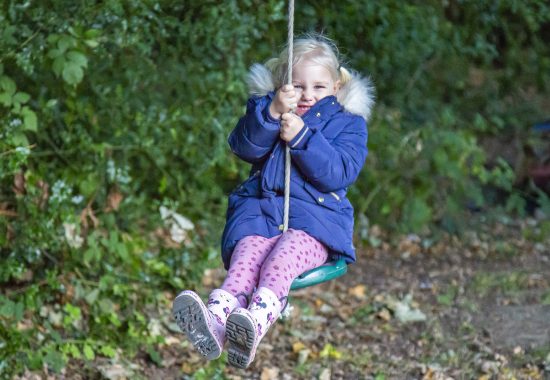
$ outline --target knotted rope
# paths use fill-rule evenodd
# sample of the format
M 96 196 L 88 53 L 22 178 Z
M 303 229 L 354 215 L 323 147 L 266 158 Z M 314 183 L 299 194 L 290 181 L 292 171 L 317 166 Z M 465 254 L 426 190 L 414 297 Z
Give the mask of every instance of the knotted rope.
M 289 211 L 290 189 L 290 183 L 291 161 L 289 143 L 287 143 L 285 150 L 285 176 L 284 199 L 283 231 L 284 234 L 288 229 Z M 287 84 L 292 84 L 293 54 L 294 14 L 294 0 L 289 0 L 288 17 L 288 55 L 287 78 Z M 292 114 L 295 110 L 291 110 Z

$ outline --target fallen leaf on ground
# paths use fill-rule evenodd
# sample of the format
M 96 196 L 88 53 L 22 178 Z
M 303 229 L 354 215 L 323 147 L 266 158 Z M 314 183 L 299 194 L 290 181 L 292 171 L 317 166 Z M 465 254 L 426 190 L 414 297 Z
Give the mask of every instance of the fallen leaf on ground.
M 366 291 L 367 289 L 365 285 L 358 285 L 354 287 L 353 287 L 348 290 L 348 294 L 349 294 L 353 296 L 358 299 L 365 299 L 366 297 Z
M 329 343 L 324 346 L 319 355 L 321 357 L 327 357 L 333 359 L 339 359 L 342 357 L 342 353 L 337 350 L 334 346 Z
M 319 377 L 319 380 L 330 380 L 331 378 L 331 373 L 330 369 L 326 368 L 324 369 L 323 369 Z
M 172 336 L 169 336 L 165 338 L 165 344 L 168 345 L 181 344 L 181 340 L 177 338 Z
M 306 348 L 306 346 L 300 341 L 298 341 L 292 344 L 292 348 L 294 353 L 297 353 Z
M 261 374 L 260 377 L 261 380 L 273 380 L 278 379 L 279 373 L 279 369 L 277 368 L 267 368 L 267 367 L 263 369 Z
M 130 369 L 126 368 L 120 364 L 116 363 L 101 366 L 98 367 L 103 377 L 110 380 L 119 380 L 128 379 L 133 377 L 133 373 Z
M 427 318 L 425 314 L 421 311 L 415 308 L 411 307 L 412 301 L 412 297 L 409 293 L 403 300 L 395 302 L 394 309 L 395 315 L 397 319 L 404 323 L 411 322 L 416 322 L 425 321 Z
M 384 308 L 379 312 L 375 315 L 381 319 L 385 321 L 387 321 L 391 320 L 391 314 L 388 309 Z

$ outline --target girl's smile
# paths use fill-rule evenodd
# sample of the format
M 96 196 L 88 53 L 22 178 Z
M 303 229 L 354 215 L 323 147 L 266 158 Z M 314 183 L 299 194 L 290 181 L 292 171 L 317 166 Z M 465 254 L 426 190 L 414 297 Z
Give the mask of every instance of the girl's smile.
M 299 99 L 296 110 L 297 116 L 302 116 L 315 104 L 326 96 L 335 95 L 339 87 L 339 81 L 334 81 L 330 72 L 327 68 L 310 60 L 307 59 L 300 62 L 293 67 L 293 85 Z

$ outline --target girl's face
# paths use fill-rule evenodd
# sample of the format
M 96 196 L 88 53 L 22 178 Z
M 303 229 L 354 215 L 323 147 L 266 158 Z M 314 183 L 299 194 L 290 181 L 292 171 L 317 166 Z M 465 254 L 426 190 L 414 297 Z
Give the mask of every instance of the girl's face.
M 334 81 L 329 70 L 325 67 L 309 60 L 303 60 L 293 67 L 293 85 L 299 99 L 295 113 L 299 116 L 303 115 L 317 102 L 327 96 L 335 95 L 339 88 L 340 81 Z

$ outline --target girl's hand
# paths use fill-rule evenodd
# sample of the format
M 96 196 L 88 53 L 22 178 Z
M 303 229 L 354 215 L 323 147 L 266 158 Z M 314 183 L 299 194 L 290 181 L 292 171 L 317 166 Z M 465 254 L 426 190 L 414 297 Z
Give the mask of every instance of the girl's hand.
M 287 113 L 292 110 L 296 108 L 299 99 L 292 85 L 287 84 L 281 87 L 276 93 L 270 105 L 269 110 L 270 113 L 273 118 L 278 119 L 280 118 L 282 114 Z
M 281 122 L 280 135 L 281 139 L 287 142 L 287 143 L 291 141 L 300 131 L 303 127 L 304 123 L 301 117 L 294 114 L 288 113 L 283 113 L 281 117 Z

